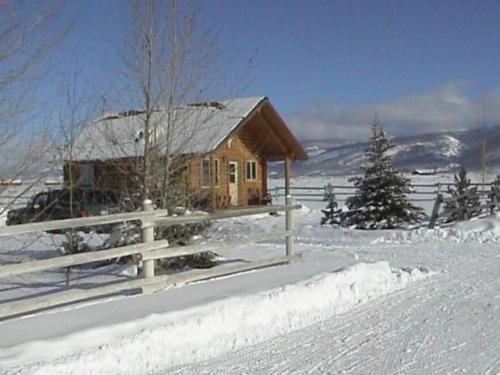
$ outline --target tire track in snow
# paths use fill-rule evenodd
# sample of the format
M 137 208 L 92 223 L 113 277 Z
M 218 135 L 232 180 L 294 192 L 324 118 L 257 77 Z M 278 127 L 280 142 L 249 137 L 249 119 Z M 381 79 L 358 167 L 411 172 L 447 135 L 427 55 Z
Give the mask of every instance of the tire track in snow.
M 346 313 L 289 334 L 210 361 L 170 370 L 177 374 L 251 373 L 256 374 L 272 373 L 319 374 L 326 373 L 373 374 L 444 374 L 458 372 L 495 374 L 499 366 L 500 343 L 496 335 L 500 332 L 498 292 L 500 284 L 497 276 L 500 272 L 499 261 L 483 254 L 458 254 L 452 261 L 447 272 L 387 296 L 358 307 Z
M 330 362 L 342 357 L 349 358 L 355 355 L 376 336 L 382 336 L 389 333 L 387 330 L 381 333 L 372 333 L 367 337 L 367 332 L 360 330 L 356 330 L 356 324 L 352 321 L 365 320 L 367 315 L 373 319 L 378 315 L 373 313 L 374 308 L 384 308 L 387 304 L 386 298 L 380 298 L 360 306 L 344 314 L 338 315 L 333 319 L 338 320 L 334 330 L 324 322 L 314 324 L 292 334 L 301 336 L 301 340 L 293 341 L 287 340 L 283 337 L 255 346 L 259 352 L 258 357 L 272 353 L 273 363 L 276 363 L 280 373 L 286 373 L 290 371 L 297 372 L 293 364 L 290 368 L 287 364 L 288 352 L 301 349 L 310 344 L 307 358 L 301 358 L 312 363 L 311 369 L 320 369 L 322 364 L 330 365 Z M 343 344 L 343 349 L 336 357 L 318 363 L 317 355 L 323 349 L 315 343 L 315 336 L 303 336 L 301 332 L 311 330 L 324 334 L 333 335 L 332 340 Z M 419 295 L 423 285 L 433 282 L 427 279 L 418 284 L 412 285 L 405 290 L 396 291 L 390 296 L 396 299 L 405 294 L 415 297 Z M 253 360 L 254 354 L 247 348 L 235 353 L 242 356 L 243 362 Z M 251 373 L 263 371 L 267 373 L 272 371 L 274 366 L 268 367 L 266 362 L 252 369 Z M 218 373 L 214 369 L 206 371 L 198 367 L 195 372 L 206 373 Z M 187 368 L 180 368 L 172 373 L 184 373 Z M 220 363 L 222 369 L 227 363 L 223 358 Z M 241 371 L 245 372 L 245 369 L 237 367 L 237 372 Z M 396 300 L 391 305 L 397 305 Z M 340 335 L 334 331 L 341 331 Z M 204 367 L 202 362 L 200 367 Z M 345 332 L 353 332 L 348 334 Z

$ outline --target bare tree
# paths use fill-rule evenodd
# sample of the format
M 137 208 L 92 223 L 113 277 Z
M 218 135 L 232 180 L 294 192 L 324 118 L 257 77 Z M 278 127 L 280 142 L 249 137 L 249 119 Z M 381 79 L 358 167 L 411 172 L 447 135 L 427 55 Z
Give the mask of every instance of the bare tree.
M 95 116 L 98 111 L 93 97 L 85 94 L 79 90 L 78 83 L 78 73 L 75 72 L 70 79 L 63 80 L 58 95 L 61 101 L 57 111 L 58 120 L 57 121 L 56 138 L 59 143 L 55 156 L 57 165 L 63 166 L 66 162 L 74 159 L 74 148 L 76 138 L 83 128 Z M 72 193 L 74 180 L 71 168 L 65 168 L 64 172 L 67 176 L 68 190 Z M 70 201 L 70 208 L 72 206 Z
M 221 139 L 216 122 L 218 116 L 230 116 L 230 111 L 222 111 L 224 105 L 213 101 L 214 93 L 221 97 L 221 82 L 227 81 L 228 74 L 222 74 L 220 67 L 220 52 L 212 33 L 203 30 L 200 21 L 200 7 L 192 2 L 178 2 L 174 0 L 149 0 L 145 1 L 131 1 L 129 5 L 131 26 L 126 41 L 119 52 L 121 58 L 119 67 L 114 66 L 103 82 L 108 91 L 103 90 L 102 101 L 107 110 L 111 108 L 122 112 L 106 113 L 83 129 L 78 137 L 76 157 L 71 164 L 76 173 L 83 168 L 93 168 L 100 179 L 99 186 L 115 190 L 132 199 L 136 204 L 149 197 L 162 207 L 170 207 L 178 203 L 187 203 L 192 196 L 203 196 L 211 194 L 213 202 L 215 188 L 209 194 L 206 183 L 201 189 L 192 185 L 186 188 L 189 181 L 187 173 L 194 160 L 205 157 L 212 149 L 208 145 L 218 145 Z M 210 186 L 215 186 L 217 162 L 210 160 L 209 174 Z M 222 88 L 233 92 L 238 83 Z
M 0 0 L 0 150 L 2 157 L 0 164 L 0 173 L 5 183 L 18 178 L 35 168 L 53 145 L 47 119 L 50 115 L 47 110 L 38 111 L 40 103 L 36 97 L 36 91 L 48 71 L 44 60 L 51 49 L 58 44 L 67 32 L 68 28 L 56 26 L 55 21 L 61 9 L 60 5 L 53 1 L 32 3 L 29 7 L 22 2 L 7 0 Z M 16 191 L 17 196 L 25 194 L 33 184 Z M 1 211 L 6 210 L 13 202 L 4 203 Z M 6 184 L 0 190 L 2 196 L 6 191 Z
M 154 195 L 159 203 L 166 206 L 169 188 L 178 183 L 179 177 L 189 161 L 188 150 L 193 148 L 193 142 L 200 142 L 192 136 L 207 124 L 213 112 L 209 110 L 200 111 L 198 107 L 187 107 L 185 103 L 201 101 L 213 81 L 218 51 L 211 33 L 201 31 L 199 25 L 200 7 L 192 5 L 181 7 L 177 1 L 147 0 L 149 1 L 131 1 L 130 6 L 133 28 L 122 54 L 123 62 L 121 74 L 120 98 L 126 99 L 125 108 L 138 108 L 140 113 L 133 113 L 140 123 L 138 135 L 142 149 L 138 150 L 139 160 L 137 179 L 143 200 Z
M 481 140 L 480 154 L 479 157 L 481 174 L 482 190 L 484 193 L 486 190 L 486 183 L 487 161 L 487 133 L 488 105 L 486 97 L 481 98 L 479 121 Z

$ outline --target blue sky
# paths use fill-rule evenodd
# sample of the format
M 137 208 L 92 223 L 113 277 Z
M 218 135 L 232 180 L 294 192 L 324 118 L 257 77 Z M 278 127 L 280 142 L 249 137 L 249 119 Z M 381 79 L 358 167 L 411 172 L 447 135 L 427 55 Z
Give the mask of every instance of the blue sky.
M 352 103 L 356 102 L 385 100 L 423 91 L 450 81 L 462 80 L 471 81 L 479 90 L 499 86 L 500 79 L 500 3 L 473 1 L 468 2 L 450 1 L 400 1 L 396 2 L 370 1 L 337 2 L 332 1 L 210 1 L 209 11 L 212 25 L 220 31 L 225 44 L 241 51 L 257 49 L 255 63 L 261 81 L 255 83 L 254 91 L 269 93 L 284 110 L 291 110 L 309 100 L 322 99 Z
M 362 138 L 366 136 L 369 122 L 376 112 L 381 121 L 395 135 L 460 129 L 477 126 L 481 117 L 493 123 L 500 122 L 500 1 L 282 1 L 202 0 L 201 28 L 213 32 L 221 48 L 221 73 L 229 77 L 245 76 L 244 82 L 225 80 L 224 85 L 234 85 L 239 96 L 268 96 L 281 114 L 301 138 Z M 79 70 L 83 86 L 97 80 L 108 79 L 127 28 L 124 1 L 74 1 L 67 11 L 68 17 L 75 20 L 74 28 L 61 48 L 59 68 L 66 71 Z

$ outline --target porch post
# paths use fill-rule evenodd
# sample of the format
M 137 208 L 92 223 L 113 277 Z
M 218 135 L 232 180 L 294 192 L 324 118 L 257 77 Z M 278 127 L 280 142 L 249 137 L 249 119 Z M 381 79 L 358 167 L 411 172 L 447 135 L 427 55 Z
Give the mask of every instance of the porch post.
M 285 196 L 289 196 L 290 194 L 290 160 L 288 155 L 287 155 L 284 161 L 284 168 L 285 188 Z
M 286 236 L 286 256 L 290 258 L 294 255 L 293 242 L 293 238 L 294 234 L 293 232 L 294 228 L 293 211 L 294 199 L 288 194 L 285 199 L 286 206 L 285 229 L 287 233 Z
M 210 188 L 210 192 L 211 208 L 214 212 L 217 206 L 216 203 L 215 180 L 216 176 L 215 175 L 216 172 L 215 167 L 215 163 L 212 153 L 209 158 L 209 166 Z

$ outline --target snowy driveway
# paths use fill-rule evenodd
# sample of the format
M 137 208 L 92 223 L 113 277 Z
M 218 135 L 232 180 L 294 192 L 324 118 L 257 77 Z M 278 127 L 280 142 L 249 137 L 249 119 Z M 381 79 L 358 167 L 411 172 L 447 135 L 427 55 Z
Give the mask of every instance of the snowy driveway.
M 455 244 L 443 243 L 422 247 L 420 257 L 411 244 L 394 249 L 393 257 L 399 261 L 410 254 L 436 266 L 446 264 L 442 273 L 388 296 L 358 307 L 349 312 L 305 328 L 209 361 L 173 369 L 167 373 L 184 374 L 312 374 L 338 373 L 361 374 L 446 374 L 456 373 L 477 374 L 500 374 L 500 252 L 497 245 L 485 244 Z M 381 249 L 377 252 L 388 254 L 387 249 Z
M 167 290 L 157 294 L 124 297 L 66 308 L 0 323 L 0 373 L 3 365 L 6 373 L 65 374 L 69 373 L 164 374 L 264 374 L 275 373 L 312 374 L 335 373 L 364 374 L 500 374 L 500 217 L 473 221 L 445 229 L 404 231 L 355 231 L 318 226 L 319 211 L 304 209 L 298 213 L 296 250 L 304 255 L 299 263 Z M 318 275 L 336 275 L 336 270 L 360 263 L 365 265 L 381 261 L 387 262 L 396 269 L 425 267 L 437 274 L 405 285 L 405 288 L 375 299 L 355 300 L 346 313 L 336 313 L 337 296 L 315 287 L 322 285 Z M 210 241 L 249 236 L 275 231 L 283 226 L 282 218 L 263 215 L 249 218 L 219 222 L 212 228 Z M 249 247 L 234 248 L 223 254 L 228 259 L 237 260 L 283 253 L 282 244 L 271 242 Z M 321 319 L 309 319 L 322 295 L 312 301 L 308 290 L 297 298 L 289 298 L 298 287 L 308 286 L 312 279 L 313 292 L 320 290 L 334 305 Z M 294 326 L 280 320 L 281 303 L 258 315 L 255 311 L 265 311 L 259 302 L 280 301 L 284 297 L 290 311 L 300 313 L 291 316 Z M 366 281 L 360 292 L 370 288 Z M 286 328 L 275 330 L 274 325 Z

